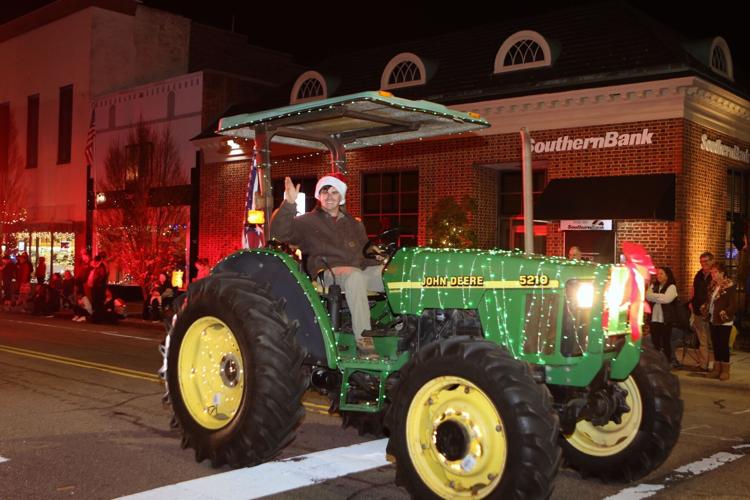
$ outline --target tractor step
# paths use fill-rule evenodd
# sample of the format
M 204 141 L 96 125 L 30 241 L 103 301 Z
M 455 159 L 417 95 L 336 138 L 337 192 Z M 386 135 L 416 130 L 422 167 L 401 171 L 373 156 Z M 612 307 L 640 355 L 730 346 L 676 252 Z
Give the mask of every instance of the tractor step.
M 409 355 L 407 351 L 393 359 L 386 358 L 348 357 L 340 357 L 338 367 L 342 374 L 342 384 L 339 399 L 339 406 L 341 410 L 367 412 L 371 413 L 381 411 L 385 400 L 386 381 L 391 374 L 399 370 L 407 362 Z M 361 380 L 367 380 L 368 391 L 364 391 L 367 395 L 362 397 L 364 387 Z

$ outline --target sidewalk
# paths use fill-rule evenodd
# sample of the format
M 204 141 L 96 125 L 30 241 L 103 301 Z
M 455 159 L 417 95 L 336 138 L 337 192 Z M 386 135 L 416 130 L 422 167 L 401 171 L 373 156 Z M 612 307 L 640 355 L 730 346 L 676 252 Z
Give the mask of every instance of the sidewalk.
M 119 321 L 118 325 L 155 330 L 160 330 L 166 333 L 165 327 L 163 321 L 153 322 L 142 319 L 142 302 L 127 302 L 127 318 Z M 71 320 L 74 315 L 71 310 L 65 309 L 54 314 L 55 318 L 63 320 Z M 29 314 L 15 311 L 11 314 L 19 314 L 31 317 L 34 317 Z
M 684 384 L 692 384 L 703 385 L 741 390 L 750 390 L 750 352 L 741 351 L 736 348 L 730 352 L 731 374 L 731 378 L 727 381 L 723 381 L 705 378 L 701 372 L 692 371 L 691 368 L 696 368 L 697 364 L 691 366 L 692 358 L 688 355 L 685 359 L 685 368 L 671 371 L 680 378 L 680 382 Z M 679 348 L 676 353 L 678 359 L 682 359 L 682 348 Z M 712 353 L 708 354 L 712 357 Z

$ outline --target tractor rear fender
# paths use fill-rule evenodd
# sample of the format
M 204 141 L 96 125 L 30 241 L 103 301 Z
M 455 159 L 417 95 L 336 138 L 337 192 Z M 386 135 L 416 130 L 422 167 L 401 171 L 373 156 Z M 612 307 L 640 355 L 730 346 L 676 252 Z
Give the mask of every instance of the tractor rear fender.
M 287 254 L 268 249 L 239 250 L 227 257 L 214 267 L 212 274 L 223 272 L 235 272 L 247 275 L 249 279 L 261 285 L 269 285 L 272 295 L 286 301 L 285 312 L 290 321 L 296 320 L 299 324 L 296 335 L 299 345 L 306 349 L 307 355 L 304 364 L 319 365 L 324 364 L 330 368 L 336 368 L 336 343 L 328 314 L 310 279 L 300 268 L 299 264 Z

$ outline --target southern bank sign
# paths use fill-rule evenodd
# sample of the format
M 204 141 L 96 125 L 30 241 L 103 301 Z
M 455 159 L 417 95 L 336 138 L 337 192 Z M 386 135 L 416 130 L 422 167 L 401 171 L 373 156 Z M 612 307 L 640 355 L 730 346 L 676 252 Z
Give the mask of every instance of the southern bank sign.
M 555 140 L 545 141 L 536 141 L 532 137 L 531 142 L 533 153 L 565 152 L 569 151 L 595 149 L 612 148 L 642 145 L 649 145 L 653 144 L 652 140 L 654 133 L 645 128 L 639 133 L 620 133 L 617 131 L 609 131 L 601 136 L 597 136 L 581 138 L 572 138 L 568 135 L 559 137 Z
M 701 142 L 700 149 L 712 153 L 735 160 L 750 164 L 750 151 L 747 149 L 743 150 L 736 146 L 730 146 L 722 143 L 721 139 L 713 140 L 709 140 L 707 134 L 703 134 L 701 137 Z

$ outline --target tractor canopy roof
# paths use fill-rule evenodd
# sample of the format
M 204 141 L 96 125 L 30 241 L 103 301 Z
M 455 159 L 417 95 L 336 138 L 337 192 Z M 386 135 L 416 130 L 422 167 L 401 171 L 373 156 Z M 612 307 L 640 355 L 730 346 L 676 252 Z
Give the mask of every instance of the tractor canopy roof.
M 264 111 L 224 117 L 220 120 L 217 132 L 224 135 L 254 139 L 257 133 L 271 134 L 274 142 L 314 149 L 325 150 L 332 144 L 341 144 L 348 150 L 398 142 L 466 132 L 486 127 L 490 124 L 474 113 L 452 110 L 442 105 L 422 100 L 416 101 L 398 98 L 386 91 L 372 91 L 302 103 Z

